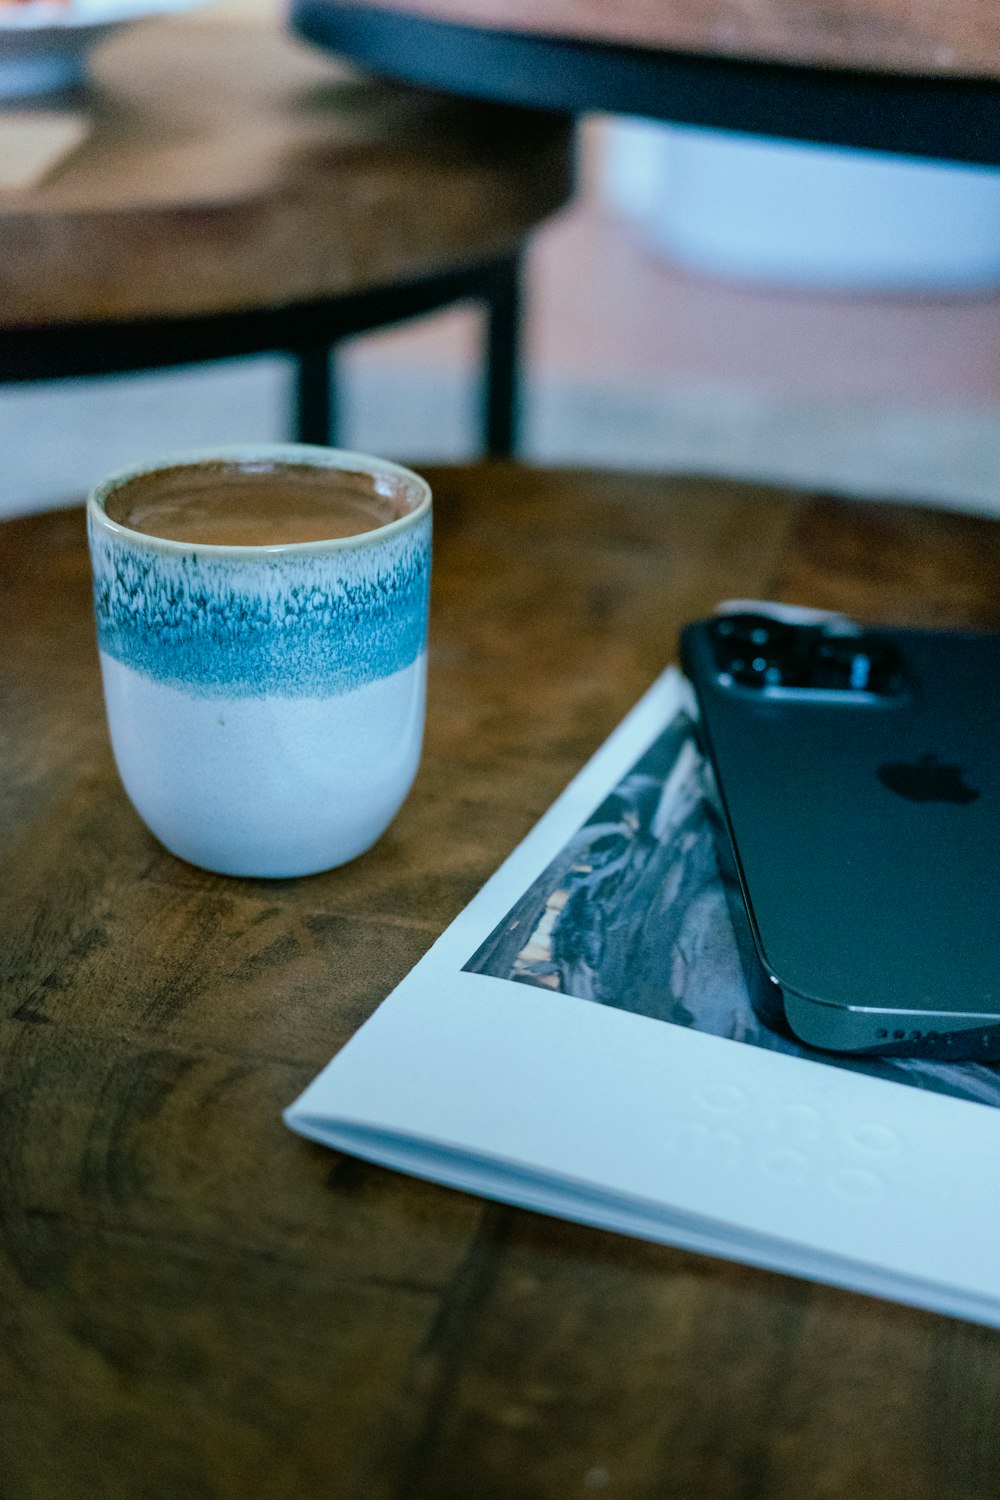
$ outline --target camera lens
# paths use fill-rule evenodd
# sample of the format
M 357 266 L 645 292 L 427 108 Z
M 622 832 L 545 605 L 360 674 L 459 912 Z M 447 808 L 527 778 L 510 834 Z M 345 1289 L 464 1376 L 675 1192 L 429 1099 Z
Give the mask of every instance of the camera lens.
M 903 690 L 904 682 L 901 660 L 895 648 L 884 639 L 871 635 L 828 636 L 822 641 L 816 654 L 812 685 L 820 690 L 857 693 L 880 696 L 891 696 Z
M 716 669 L 724 682 L 765 692 L 769 689 L 878 697 L 895 697 L 906 690 L 905 672 L 898 650 L 882 636 L 864 633 L 842 621 L 795 625 L 748 612 L 719 617 L 710 626 Z
M 741 686 L 760 688 L 778 686 L 784 682 L 796 657 L 795 629 L 781 622 L 754 615 L 735 615 L 722 618 L 713 625 L 713 634 L 717 670 Z

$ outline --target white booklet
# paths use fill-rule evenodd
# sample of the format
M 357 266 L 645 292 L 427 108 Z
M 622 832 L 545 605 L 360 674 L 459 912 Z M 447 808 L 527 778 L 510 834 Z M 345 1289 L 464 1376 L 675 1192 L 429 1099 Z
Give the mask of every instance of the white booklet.
M 411 972 L 284 1115 L 291 1129 L 348 1153 L 481 1195 L 609 1229 L 1000 1325 L 1000 1067 L 890 1060 L 851 1062 L 813 1052 L 763 1026 L 750 1005 L 717 868 L 687 685 L 672 669 L 662 676 L 520 845 Z

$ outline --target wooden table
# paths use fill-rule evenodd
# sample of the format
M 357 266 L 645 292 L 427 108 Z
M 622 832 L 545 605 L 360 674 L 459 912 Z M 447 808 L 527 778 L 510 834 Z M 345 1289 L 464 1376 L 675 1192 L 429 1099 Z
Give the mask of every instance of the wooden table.
M 971 1325 L 478 1201 L 328 1153 L 288 1133 L 279 1113 L 426 949 L 674 653 L 677 627 L 728 594 L 775 596 L 894 622 L 1000 628 L 1000 526 L 996 522 L 713 483 L 492 469 L 433 471 L 437 517 L 428 737 L 422 773 L 398 821 L 373 852 L 343 870 L 295 883 L 240 881 L 203 874 L 166 854 L 136 819 L 117 781 L 103 725 L 81 511 L 17 520 L 0 526 L 0 794 L 4 979 L 0 1043 L 0 1494 L 10 1500 L 563 1500 L 591 1494 L 637 1500 L 992 1500 L 1000 1487 L 1000 1335 Z
M 716 0 L 490 0 L 290 0 L 293 23 L 303 35 L 389 75 L 476 97 L 573 111 L 600 110 L 785 138 L 1000 166 L 1000 12 L 993 0 Z
M 38 184 L 0 192 L 0 329 L 166 318 L 277 308 L 401 284 L 509 255 L 540 222 L 564 204 L 572 190 L 572 158 L 565 122 L 431 96 L 372 79 L 270 26 L 228 23 L 177 19 L 138 24 L 94 53 L 91 88 L 79 103 L 90 129 L 85 141 Z
M 86 123 L 86 138 L 37 182 L 0 189 L 0 380 L 20 382 L 141 370 L 275 351 L 293 353 L 296 363 L 295 434 L 299 441 L 330 442 L 335 423 L 329 349 L 345 337 L 469 299 L 488 309 L 485 437 L 492 452 L 511 450 L 517 359 L 518 256 L 531 232 L 570 198 L 573 176 L 572 129 L 566 118 L 443 97 L 369 77 L 286 34 L 282 23 L 238 24 L 223 14 L 215 19 L 172 18 L 138 24 L 94 51 L 89 88 L 81 97 L 47 102 Z M 7 113 L 0 102 L 0 141 Z
M 424 17 L 437 21 L 595 43 L 616 42 L 649 50 L 671 50 L 840 69 L 856 68 L 923 75 L 1000 77 L 1000 13 L 992 0 L 967 0 L 960 6 L 945 0 L 829 0 L 618 0 L 612 5 L 602 0 L 363 0 L 367 8 Z

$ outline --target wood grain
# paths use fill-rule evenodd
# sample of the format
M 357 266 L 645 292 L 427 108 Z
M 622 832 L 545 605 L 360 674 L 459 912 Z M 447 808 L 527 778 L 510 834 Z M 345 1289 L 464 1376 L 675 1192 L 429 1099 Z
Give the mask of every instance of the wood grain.
M 361 0 L 365 5 L 452 23 L 654 49 L 679 50 L 703 55 L 897 73 L 1000 78 L 1000 13 L 992 0 L 867 0 L 619 0 L 613 5 L 604 0 Z
M 569 122 L 549 115 L 469 104 L 370 79 L 269 27 L 174 20 L 139 24 L 94 54 L 88 108 L 91 130 L 84 144 L 36 186 L 0 192 L 0 327 L 192 314 L 266 307 L 386 285 L 508 254 L 543 219 L 564 203 L 572 190 L 572 131 Z
M 674 653 L 677 627 L 727 595 L 779 595 L 887 619 L 1000 627 L 1000 526 L 994 522 L 713 483 L 496 467 L 430 471 L 437 511 L 428 738 L 418 783 L 392 829 L 370 854 L 338 872 L 294 882 L 238 881 L 204 874 L 169 857 L 137 821 L 117 781 L 103 725 L 81 512 L 63 512 L 0 525 L 0 932 L 0 1494 L 7 1500 L 313 1500 L 566 1500 L 591 1493 L 629 1500 L 993 1500 L 1000 1470 L 1000 1335 L 957 1322 L 503 1208 L 339 1157 L 290 1135 L 279 1112 L 417 959 Z

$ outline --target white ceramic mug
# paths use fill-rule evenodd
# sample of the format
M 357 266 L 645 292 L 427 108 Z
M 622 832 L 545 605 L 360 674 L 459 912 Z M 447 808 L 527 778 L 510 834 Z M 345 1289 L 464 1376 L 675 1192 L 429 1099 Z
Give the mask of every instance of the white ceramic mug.
M 223 447 L 141 466 L 105 479 L 88 498 L 88 520 L 99 650 L 112 746 L 123 784 L 139 815 L 168 849 L 191 863 L 225 874 L 274 878 L 310 874 L 342 864 L 370 847 L 394 818 L 415 777 L 423 734 L 431 535 L 431 492 L 421 477 L 387 461 L 336 450 L 290 445 Z M 332 540 L 267 546 L 223 546 L 160 539 L 114 521 L 104 507 L 114 489 L 163 468 L 207 462 L 308 465 L 363 473 L 405 494 L 408 512 L 376 529 Z

